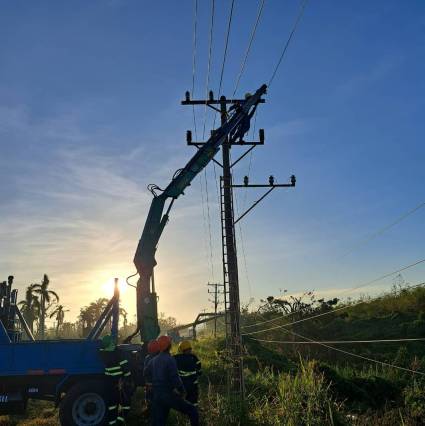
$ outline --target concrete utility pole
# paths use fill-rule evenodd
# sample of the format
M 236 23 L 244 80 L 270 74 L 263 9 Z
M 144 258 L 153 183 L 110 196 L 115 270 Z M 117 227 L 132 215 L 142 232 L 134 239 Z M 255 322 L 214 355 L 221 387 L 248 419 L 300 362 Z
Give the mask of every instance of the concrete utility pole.
M 214 322 L 214 336 L 216 339 L 217 335 L 217 319 L 218 307 L 220 303 L 219 299 L 219 295 L 224 293 L 222 292 L 224 291 L 220 291 L 220 287 L 224 287 L 224 284 L 216 283 L 208 283 L 207 286 L 209 287 L 213 287 L 213 289 L 211 292 L 208 288 L 208 293 L 214 295 L 212 300 L 208 299 L 213 303 L 214 307 L 214 315 L 215 313 Z
M 223 176 L 220 179 L 220 192 L 222 239 L 223 271 L 223 276 L 225 288 L 225 313 L 227 344 L 230 351 L 232 362 L 232 373 L 230 379 L 230 388 L 235 393 L 239 393 L 243 399 L 244 395 L 243 365 L 242 348 L 242 343 L 240 329 L 240 308 L 239 285 L 237 253 L 234 220 L 233 199 L 232 178 L 230 159 L 230 153 L 231 145 L 228 138 L 222 145 Z M 223 125 L 227 119 L 227 105 L 225 96 L 220 96 L 220 106 L 221 124 Z
M 243 351 L 240 327 L 240 307 L 239 286 L 237 252 L 235 230 L 235 224 L 248 213 L 276 187 L 282 187 L 295 186 L 295 177 L 291 177 L 291 184 L 278 185 L 274 183 L 274 177 L 270 176 L 268 185 L 248 185 L 248 177 L 244 177 L 244 185 L 234 185 L 232 179 L 232 168 L 258 145 L 264 145 L 264 129 L 259 129 L 259 142 L 247 142 L 241 139 L 239 141 L 226 139 L 222 146 L 222 163 L 214 160 L 222 169 L 222 176 L 220 176 L 220 196 L 222 243 L 223 282 L 225 309 L 226 337 L 226 343 L 231 363 L 228 378 L 228 387 L 234 397 L 239 397 L 242 401 L 244 397 L 243 359 Z M 267 192 L 236 220 L 234 216 L 233 201 L 233 189 L 241 187 L 269 188 Z M 210 107 L 220 114 L 222 126 L 227 120 L 228 116 L 227 105 L 243 104 L 246 99 L 236 99 L 228 100 L 225 96 L 215 99 L 212 91 L 210 91 L 208 100 L 191 100 L 188 91 L 182 105 L 201 105 Z M 230 150 L 235 145 L 251 147 L 236 160 L 231 162 Z M 187 130 L 187 145 L 193 145 L 199 148 L 204 142 L 192 141 L 192 132 Z M 259 103 L 265 103 L 262 99 Z
M 228 137 L 222 146 L 222 164 L 217 161 L 214 162 L 221 167 L 223 172 L 220 178 L 220 197 L 222 241 L 223 275 L 226 333 L 226 344 L 231 364 L 228 377 L 228 387 L 233 396 L 244 398 L 243 361 L 242 344 L 240 330 L 240 307 L 239 288 L 237 255 L 234 220 L 232 178 L 230 154 L 231 144 Z M 206 105 L 220 113 L 221 125 L 227 121 L 227 104 L 244 103 L 242 99 L 227 100 L 225 96 L 221 96 L 219 100 L 214 99 L 213 91 L 209 91 L 209 100 L 190 100 L 190 93 L 186 91 L 186 98 L 182 105 Z M 198 147 L 205 142 L 192 142 L 192 133 L 187 131 L 187 141 L 189 145 L 194 145 Z M 264 99 L 259 102 L 264 103 Z

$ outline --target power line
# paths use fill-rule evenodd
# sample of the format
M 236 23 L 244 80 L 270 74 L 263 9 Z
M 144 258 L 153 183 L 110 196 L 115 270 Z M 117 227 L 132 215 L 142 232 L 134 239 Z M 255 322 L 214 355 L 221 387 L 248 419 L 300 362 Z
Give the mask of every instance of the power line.
M 270 319 L 258 322 L 253 324 L 244 325 L 240 328 L 248 328 L 255 327 L 267 323 L 278 321 L 282 319 L 286 318 L 295 314 L 303 313 L 303 308 L 302 310 L 287 313 L 275 318 Z M 354 307 L 364 303 L 371 303 L 381 299 L 386 296 L 380 296 L 367 300 L 361 300 L 355 303 L 348 305 L 343 306 L 339 308 L 334 309 L 325 313 L 319 314 L 317 315 L 320 316 L 327 315 L 341 310 Z M 425 285 L 425 282 L 414 285 L 406 288 L 409 290 Z M 306 319 L 315 318 L 313 317 L 309 317 Z M 351 289 L 347 290 L 351 292 Z M 260 316 L 264 318 L 261 314 Z
M 372 240 L 379 236 L 383 234 L 390 229 L 401 222 L 408 217 L 420 209 L 425 206 L 425 202 L 423 202 L 418 205 L 412 209 L 406 212 L 396 219 L 396 220 L 385 226 L 358 243 L 352 246 L 346 253 L 341 256 L 342 259 L 347 256 L 360 247 L 365 245 Z
M 209 197 L 208 185 L 206 167 L 204 170 L 205 185 L 206 193 L 206 199 L 208 226 L 209 239 L 210 257 L 210 261 L 212 280 L 214 281 L 215 278 L 214 273 L 213 251 L 212 244 L 211 220 L 210 212 Z
M 218 93 L 218 98 L 220 98 L 224 73 L 225 66 L 227 55 L 228 46 L 233 15 L 233 13 L 235 0 L 232 0 L 229 15 L 227 30 L 226 38 L 225 39 L 225 45 L 222 64 L 220 76 L 220 79 Z M 213 129 L 215 129 L 215 125 L 217 113 L 215 111 L 213 125 Z
M 344 350 L 330 346 L 324 343 L 318 342 L 305 336 L 299 334 L 288 330 L 292 334 L 296 336 L 306 340 L 312 343 L 315 343 L 332 350 L 351 356 L 359 358 L 364 360 L 382 365 L 393 368 L 420 375 L 425 376 L 425 373 L 418 371 L 399 366 L 385 362 L 374 359 L 360 355 Z
M 296 312 L 292 312 L 284 314 L 283 315 L 276 318 L 271 319 L 262 321 L 252 324 L 242 326 L 241 328 L 247 328 L 256 327 L 256 326 L 271 322 L 277 321 L 281 319 L 285 318 L 294 314 Z M 303 311 L 298 311 L 298 313 L 301 313 Z
M 206 99 L 208 99 L 208 92 L 210 77 L 212 57 L 213 36 L 214 26 L 215 4 L 215 0 L 211 0 L 211 16 L 209 36 L 208 61 L 206 83 Z M 208 182 L 206 169 L 205 167 L 204 172 L 206 195 L 207 214 L 208 222 L 209 242 L 210 250 L 210 263 L 211 269 L 212 279 L 214 282 L 214 271 L 213 254 L 212 245 L 211 222 L 209 200 Z M 202 138 L 205 139 L 205 134 L 207 115 L 207 101 L 205 104 L 204 117 Z
M 268 83 L 269 88 L 271 84 L 274 79 L 287 50 L 299 23 L 304 13 L 308 0 L 303 0 L 301 6 L 300 11 L 294 23 L 294 25 L 290 34 L 284 46 L 283 50 L 277 63 L 270 79 Z
M 211 16 L 209 36 L 208 63 L 207 69 L 206 86 L 206 98 L 204 99 L 208 99 L 208 92 L 210 77 L 211 66 L 212 56 L 213 34 L 214 25 L 215 5 L 215 0 L 212 0 L 211 5 Z M 205 138 L 205 134 L 207 114 L 207 100 L 205 103 L 204 117 L 203 130 L 202 139 L 204 139 Z
M 335 309 L 305 318 L 286 324 L 282 325 L 278 325 L 267 329 L 259 330 L 242 334 L 245 335 L 250 335 L 257 334 L 269 331 L 276 329 L 293 325 L 310 320 L 325 316 L 346 309 L 356 306 L 363 303 L 368 303 L 374 300 L 378 300 L 380 297 L 367 301 L 360 301 L 356 303 L 350 305 L 346 305 Z M 404 270 L 410 267 L 412 267 L 420 263 L 425 262 L 425 258 L 422 261 L 416 262 L 413 264 L 400 270 Z M 421 283 L 411 288 L 419 287 L 425 284 L 425 283 Z M 392 275 L 400 271 L 396 271 L 391 274 L 388 274 L 383 277 L 386 277 Z M 371 282 L 377 281 L 376 279 Z M 260 323 L 254 324 L 259 325 Z M 249 326 L 254 326 L 253 324 Z M 357 287 L 358 288 L 361 286 Z M 279 318 L 280 319 L 283 317 Z M 273 320 L 268 320 L 271 321 Z
M 253 154 L 253 150 L 251 150 L 249 156 L 248 170 L 247 172 L 248 180 L 250 177 L 252 166 Z M 253 140 L 255 136 L 255 132 L 257 123 L 258 109 L 255 112 L 254 117 L 254 121 L 252 133 Z M 245 191 L 243 200 L 242 205 L 242 211 L 244 211 L 246 206 L 247 196 L 248 191 Z
M 238 222 L 239 228 L 239 233 L 241 244 L 243 257 L 244 269 L 245 274 L 248 285 L 250 296 L 251 298 L 252 296 L 252 287 L 249 276 L 246 258 L 246 254 L 244 240 L 243 234 L 242 227 L 240 222 Z M 234 195 L 236 211 L 236 212 L 239 217 L 239 208 L 238 199 L 235 193 Z
M 226 61 L 228 46 L 231 27 L 233 14 L 235 0 L 232 0 L 229 15 L 227 30 L 225 45 L 224 53 L 223 58 L 221 70 L 219 88 L 218 92 L 219 96 L 221 94 L 222 84 L 224 74 L 224 70 Z
M 253 338 L 253 340 L 261 342 L 275 343 L 288 344 L 319 344 L 317 345 L 324 344 L 353 344 L 362 343 L 360 344 L 369 343 L 385 343 L 406 342 L 421 341 L 425 341 L 425 338 L 412 338 L 390 339 L 386 339 L 364 340 L 348 340 L 326 341 L 287 341 L 271 340 Z
M 195 85 L 196 63 L 197 40 L 197 27 L 198 5 L 198 0 L 194 0 L 194 16 L 193 39 L 193 44 L 192 67 L 192 87 L 191 96 L 194 97 Z M 192 107 L 193 115 L 193 119 L 195 135 L 195 136 L 197 140 L 197 130 L 195 110 L 194 104 Z
M 208 231 L 205 206 L 204 193 L 202 181 L 202 173 L 199 177 L 199 180 L 201 192 L 201 199 L 203 218 L 204 243 L 205 245 L 205 253 L 206 257 L 207 265 L 209 264 L 210 268 L 211 276 L 212 274 L 212 268 L 210 255 L 211 251 L 211 245 L 210 248 L 208 245 Z M 208 246 L 210 250 L 209 252 L 208 250 Z
M 233 15 L 234 6 L 235 0 L 232 0 L 230 9 L 226 36 L 225 41 L 225 45 L 222 64 L 220 76 L 220 79 L 218 93 L 218 99 L 220 96 L 221 92 L 225 66 L 227 56 L 228 46 Z M 213 163 L 215 182 L 217 198 L 218 202 L 220 202 L 220 197 L 219 193 L 218 180 L 216 168 L 215 163 Z M 215 129 L 215 125 L 217 114 L 215 111 L 213 125 L 213 129 Z
M 256 32 L 258 25 L 260 21 L 264 6 L 266 0 L 262 0 L 260 5 L 259 8 L 256 19 L 250 38 L 247 49 L 245 53 L 244 59 L 243 59 L 240 71 L 237 78 L 234 90 L 232 96 L 233 99 L 238 88 L 240 81 L 241 78 L 245 68 L 247 60 Z
M 382 280 L 396 274 L 425 262 L 425 258 L 415 262 L 390 273 L 388 273 L 379 277 L 375 279 L 347 290 L 340 294 L 344 294 L 360 288 L 368 286 L 374 283 Z
M 194 0 L 193 25 L 193 43 L 192 48 L 193 52 L 192 57 L 192 88 L 191 93 L 193 97 L 195 92 L 196 68 L 197 38 L 198 5 L 198 0 Z M 205 177 L 207 206 L 208 210 L 208 222 L 209 242 L 209 246 L 210 252 L 209 257 L 212 279 L 214 279 L 214 268 L 212 258 L 212 248 L 210 222 L 209 223 L 210 217 L 208 199 L 208 185 L 206 175 Z M 200 175 L 199 178 L 201 193 L 201 198 L 203 214 L 203 218 L 204 232 L 207 233 L 206 229 L 207 227 L 206 223 L 205 204 L 203 190 L 202 179 L 202 175 Z M 195 109 L 194 104 L 192 107 L 194 130 L 195 134 L 195 138 L 198 139 L 197 132 L 197 127 Z M 207 257 L 208 260 L 208 254 Z

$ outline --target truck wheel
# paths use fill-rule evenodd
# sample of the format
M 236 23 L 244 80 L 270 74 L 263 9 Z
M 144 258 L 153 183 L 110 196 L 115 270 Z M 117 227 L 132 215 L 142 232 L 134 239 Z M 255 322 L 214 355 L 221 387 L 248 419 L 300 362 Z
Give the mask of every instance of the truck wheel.
M 109 401 L 107 390 L 107 386 L 101 381 L 86 381 L 74 385 L 66 394 L 60 405 L 59 417 L 62 426 L 102 426 L 107 424 L 107 417 Z

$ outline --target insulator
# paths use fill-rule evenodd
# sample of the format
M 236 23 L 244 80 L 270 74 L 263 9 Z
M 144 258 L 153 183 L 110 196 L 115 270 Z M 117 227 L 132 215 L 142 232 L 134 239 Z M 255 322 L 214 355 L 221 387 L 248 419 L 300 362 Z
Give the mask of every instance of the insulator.
M 243 178 L 244 184 L 246 186 L 248 186 L 249 180 L 248 176 L 244 176 L 244 180 Z
M 185 93 L 185 98 L 186 102 L 189 102 L 190 100 L 190 93 L 191 92 L 187 91 Z
M 271 174 L 269 177 L 269 182 L 270 186 L 273 186 L 274 184 L 274 178 Z
M 189 129 L 188 131 L 187 129 L 186 136 L 187 143 L 191 143 L 192 141 L 192 133 Z
M 264 143 L 265 139 L 265 136 L 264 129 L 259 129 L 259 137 L 260 143 Z
M 18 290 L 17 289 L 13 289 L 15 290 L 12 290 L 11 295 L 11 303 L 12 305 L 16 305 L 17 301 Z
M 0 298 L 6 295 L 7 291 L 6 289 L 7 287 L 6 281 L 2 282 L 0 282 Z
M 295 175 L 291 175 L 290 179 L 291 181 L 292 186 L 295 186 L 296 182 L 296 178 Z
M 210 90 L 209 93 L 209 100 L 212 101 L 214 100 L 214 95 L 212 90 Z

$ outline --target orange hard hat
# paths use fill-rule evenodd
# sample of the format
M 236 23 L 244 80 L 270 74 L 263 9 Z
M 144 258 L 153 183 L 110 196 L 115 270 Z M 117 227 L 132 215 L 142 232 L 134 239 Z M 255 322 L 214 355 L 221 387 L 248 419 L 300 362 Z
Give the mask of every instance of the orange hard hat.
M 157 340 L 151 340 L 148 344 L 147 349 L 149 354 L 154 354 L 160 351 L 159 346 L 159 344 Z
M 172 341 L 171 337 L 163 335 L 164 336 L 160 336 L 157 340 L 159 348 L 159 351 L 163 352 L 164 351 L 165 351 L 171 346 L 172 342 Z

